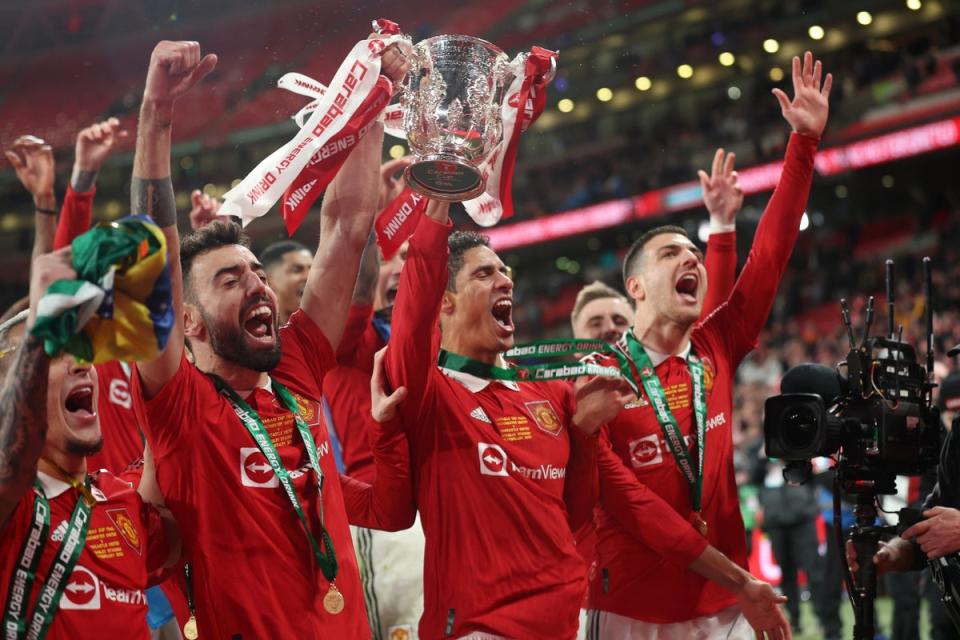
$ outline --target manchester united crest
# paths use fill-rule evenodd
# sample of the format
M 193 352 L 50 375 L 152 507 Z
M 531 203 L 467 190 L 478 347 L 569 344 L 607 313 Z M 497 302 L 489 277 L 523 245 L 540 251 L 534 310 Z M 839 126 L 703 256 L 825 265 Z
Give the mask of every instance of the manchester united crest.
M 559 434 L 561 430 L 561 424 L 557 414 L 548 400 L 542 400 L 538 401 L 524 403 L 539 428 L 543 431 L 555 436 Z
M 714 366 L 710 358 L 706 356 L 701 358 L 703 368 L 704 380 L 704 387 L 706 392 L 710 392 L 713 387 L 715 376 L 715 371 Z
M 107 514 L 122 538 L 138 555 L 142 555 L 142 541 L 133 521 L 125 508 L 107 510 Z
M 309 426 L 317 426 L 319 423 L 319 415 L 317 403 L 304 397 L 296 393 L 292 393 L 293 396 L 297 404 L 304 422 Z

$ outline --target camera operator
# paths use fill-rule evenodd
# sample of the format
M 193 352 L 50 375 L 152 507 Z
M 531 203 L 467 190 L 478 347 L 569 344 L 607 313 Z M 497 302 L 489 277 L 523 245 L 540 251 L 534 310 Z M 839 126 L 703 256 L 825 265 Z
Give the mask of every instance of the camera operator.
M 960 551 L 960 441 L 951 426 L 944 440 L 936 473 L 936 483 L 923 503 L 923 520 L 906 529 L 901 535 L 882 543 L 873 560 L 880 575 L 890 572 L 904 572 L 924 569 L 927 560 L 951 555 Z M 942 380 L 939 389 L 943 423 L 954 426 L 960 404 L 960 371 L 954 371 Z M 931 629 L 934 640 L 960 638 L 960 631 L 952 625 L 943 604 L 931 597 Z M 847 541 L 846 552 L 851 571 L 855 573 L 860 565 L 852 543 Z M 955 347 L 949 354 L 954 356 L 958 351 Z

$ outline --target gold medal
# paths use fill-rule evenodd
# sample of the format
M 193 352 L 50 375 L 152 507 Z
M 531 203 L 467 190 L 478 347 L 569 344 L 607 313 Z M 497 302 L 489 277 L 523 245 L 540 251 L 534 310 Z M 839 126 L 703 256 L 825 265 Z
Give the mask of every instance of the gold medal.
M 188 620 L 183 627 L 183 635 L 186 640 L 197 640 L 199 636 L 198 632 L 197 623 L 195 617 L 191 614 Z
M 694 512 L 693 524 L 701 535 L 706 538 L 708 535 L 708 531 L 709 531 L 707 522 L 704 520 L 699 512 Z
M 323 605 L 325 610 L 329 613 L 335 615 L 340 613 L 343 611 L 345 603 L 343 595 L 339 591 L 335 584 L 331 583 L 329 590 L 323 599 Z

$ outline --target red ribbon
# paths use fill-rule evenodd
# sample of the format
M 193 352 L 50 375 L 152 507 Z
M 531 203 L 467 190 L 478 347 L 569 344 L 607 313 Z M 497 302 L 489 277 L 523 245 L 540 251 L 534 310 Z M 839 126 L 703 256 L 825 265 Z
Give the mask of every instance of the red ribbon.
M 310 162 L 285 191 L 281 200 L 282 213 L 288 233 L 292 235 L 304 220 L 310 209 L 336 175 L 349 154 L 366 132 L 370 125 L 390 101 L 392 94 L 392 84 L 388 78 L 381 76 L 369 95 L 360 106 L 354 116 L 334 138 L 311 158 Z
M 385 260 L 392 258 L 402 245 L 414 232 L 416 227 L 426 210 L 428 198 L 407 187 L 404 191 L 386 206 L 378 215 L 375 221 L 375 227 L 378 245 Z

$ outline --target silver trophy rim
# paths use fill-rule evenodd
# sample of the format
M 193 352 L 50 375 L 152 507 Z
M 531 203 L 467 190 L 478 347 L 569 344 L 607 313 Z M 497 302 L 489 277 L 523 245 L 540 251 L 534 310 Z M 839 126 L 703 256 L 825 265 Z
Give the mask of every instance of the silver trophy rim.
M 408 186 L 415 191 L 432 199 L 448 202 L 461 202 L 474 199 L 484 192 L 486 188 L 486 180 L 477 167 L 452 154 L 439 153 L 425 156 L 407 166 L 404 171 L 404 178 Z M 425 162 L 434 162 L 436 161 L 451 162 L 476 172 L 480 178 L 478 183 L 472 190 L 460 192 L 453 192 L 439 191 L 432 189 L 415 178 L 412 173 L 413 165 Z
M 414 46 L 419 47 L 423 46 L 428 47 L 433 43 L 438 41 L 455 40 L 465 41 L 483 46 L 494 53 L 498 56 L 502 56 L 504 59 L 508 59 L 508 55 L 501 49 L 492 43 L 481 38 L 465 35 L 438 35 L 422 40 Z

